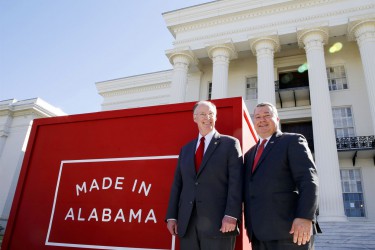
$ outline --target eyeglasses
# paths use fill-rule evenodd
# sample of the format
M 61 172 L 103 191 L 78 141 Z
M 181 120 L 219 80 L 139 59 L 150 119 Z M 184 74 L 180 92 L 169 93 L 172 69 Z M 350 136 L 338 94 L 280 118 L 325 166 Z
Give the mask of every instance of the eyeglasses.
M 211 112 L 207 114 L 206 113 L 202 113 L 196 114 L 194 115 L 197 115 L 202 118 L 207 118 L 205 117 L 211 118 L 215 117 L 215 113 Z
M 262 116 L 258 115 L 260 116 L 255 116 L 254 119 L 256 120 L 260 120 L 264 119 L 269 120 L 273 118 L 273 114 L 269 114 Z

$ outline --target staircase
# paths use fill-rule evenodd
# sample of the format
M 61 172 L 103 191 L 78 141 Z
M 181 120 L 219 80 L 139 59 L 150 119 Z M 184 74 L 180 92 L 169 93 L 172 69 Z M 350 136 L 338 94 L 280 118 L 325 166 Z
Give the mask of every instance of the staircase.
M 375 222 L 318 222 L 323 232 L 322 234 L 317 234 L 315 237 L 315 250 L 365 250 L 375 250 Z

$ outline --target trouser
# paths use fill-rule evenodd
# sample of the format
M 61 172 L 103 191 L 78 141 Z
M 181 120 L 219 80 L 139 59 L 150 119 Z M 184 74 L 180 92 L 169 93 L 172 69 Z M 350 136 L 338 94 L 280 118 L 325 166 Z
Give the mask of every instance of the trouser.
M 252 250 L 313 250 L 314 248 L 314 235 L 312 235 L 309 242 L 304 245 L 299 245 L 293 242 L 292 239 L 284 240 L 265 241 L 261 241 L 256 238 L 255 234 L 252 234 L 251 245 L 252 243 Z
M 208 237 L 203 234 L 201 230 L 203 226 L 203 221 L 198 215 L 194 206 L 194 208 L 189 223 L 187 231 L 184 237 L 180 237 L 180 246 L 181 250 L 233 250 L 235 245 L 235 240 L 236 236 L 227 237 L 219 238 Z

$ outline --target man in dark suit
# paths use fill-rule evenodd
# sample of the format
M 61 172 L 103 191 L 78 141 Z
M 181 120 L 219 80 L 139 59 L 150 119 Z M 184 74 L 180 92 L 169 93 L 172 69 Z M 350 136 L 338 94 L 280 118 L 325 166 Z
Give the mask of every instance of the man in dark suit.
M 198 127 L 199 133 L 198 137 L 187 144 L 181 149 L 173 183 L 166 217 L 168 230 L 173 235 L 179 235 L 181 250 L 234 250 L 235 238 L 239 232 L 238 225 L 242 212 L 242 182 L 243 164 L 242 153 L 239 141 L 233 137 L 219 134 L 215 129 L 215 125 L 217 112 L 214 104 L 207 101 L 199 101 L 194 107 L 193 118 Z
M 279 117 L 276 109 L 271 103 L 259 103 L 254 110 L 254 123 L 255 129 L 261 140 L 245 154 L 244 199 L 245 224 L 249 238 L 252 243 L 252 250 L 277 250 L 312 249 L 313 235 L 315 231 L 316 213 L 318 205 L 318 178 L 312 155 L 308 147 L 306 139 L 301 134 L 283 133 L 279 130 Z

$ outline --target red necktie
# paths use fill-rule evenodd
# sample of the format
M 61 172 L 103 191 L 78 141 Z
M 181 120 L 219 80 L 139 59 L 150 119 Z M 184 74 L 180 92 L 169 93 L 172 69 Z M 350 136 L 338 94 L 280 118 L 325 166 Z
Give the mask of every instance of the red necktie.
M 199 146 L 198 147 L 195 154 L 195 167 L 197 174 L 199 169 L 199 168 L 201 164 L 203 158 L 205 145 L 205 137 L 201 137 Z
M 263 152 L 265 143 L 267 142 L 267 139 L 264 139 L 257 150 L 256 155 L 254 159 L 252 170 L 253 173 L 256 168 L 256 166 Z

